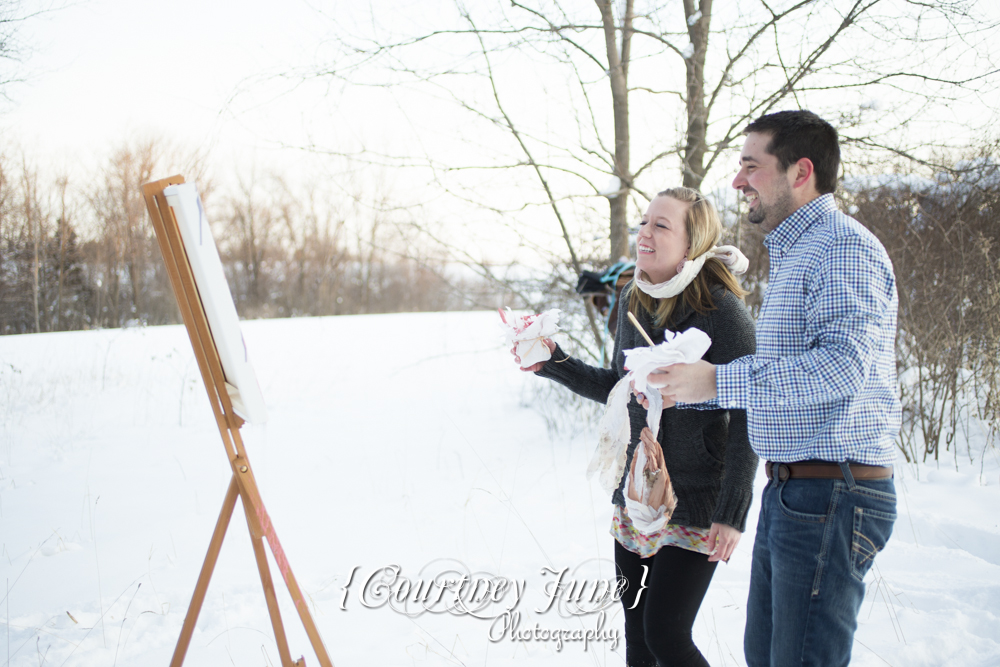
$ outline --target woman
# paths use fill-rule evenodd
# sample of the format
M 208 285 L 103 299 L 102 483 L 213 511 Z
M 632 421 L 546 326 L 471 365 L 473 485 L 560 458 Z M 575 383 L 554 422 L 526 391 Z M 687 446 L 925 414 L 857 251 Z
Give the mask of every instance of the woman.
M 719 560 L 727 561 L 737 545 L 750 505 L 757 460 L 748 443 L 745 411 L 664 408 L 657 438 L 679 502 L 668 524 L 660 531 L 644 536 L 629 521 L 623 494 L 624 474 L 613 496 L 615 555 L 619 578 L 628 582 L 622 601 L 625 609 L 626 659 L 628 667 L 701 666 L 708 664 L 691 639 L 692 625 Z M 526 369 L 561 383 L 581 395 L 603 403 L 625 373 L 623 350 L 648 345 L 626 316 L 630 310 L 655 343 L 661 343 L 666 330 L 683 331 L 693 327 L 703 330 L 713 341 L 705 357 L 712 364 L 726 363 L 755 351 L 754 323 L 742 301 L 744 293 L 725 262 L 733 262 L 734 254 L 715 250 L 723 228 L 714 207 L 695 190 L 678 187 L 660 192 L 648 206 L 637 236 L 636 279 L 626 287 L 620 300 L 613 368 L 595 368 L 569 356 L 549 340 L 544 341 L 553 353 L 551 359 Z M 631 433 L 625 469 L 629 470 L 636 445 L 653 434 L 645 428 L 645 396 L 637 395 L 628 405 Z M 634 606 L 645 566 L 649 567 L 643 594 Z

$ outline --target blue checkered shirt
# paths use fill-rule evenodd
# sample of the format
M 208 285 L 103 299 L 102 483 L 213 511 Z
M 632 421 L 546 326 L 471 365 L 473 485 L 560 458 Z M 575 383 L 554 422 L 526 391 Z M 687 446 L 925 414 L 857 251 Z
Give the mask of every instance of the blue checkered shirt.
M 880 242 L 858 222 L 837 210 L 832 194 L 824 195 L 801 207 L 763 240 L 770 253 L 770 276 L 757 324 L 757 353 L 716 367 L 717 403 L 722 408 L 747 410 L 750 442 L 756 453 L 766 460 L 788 462 L 815 459 L 841 462 L 846 460 L 873 465 L 891 465 L 895 458 L 894 440 L 901 424 L 894 354 L 898 301 L 892 263 Z

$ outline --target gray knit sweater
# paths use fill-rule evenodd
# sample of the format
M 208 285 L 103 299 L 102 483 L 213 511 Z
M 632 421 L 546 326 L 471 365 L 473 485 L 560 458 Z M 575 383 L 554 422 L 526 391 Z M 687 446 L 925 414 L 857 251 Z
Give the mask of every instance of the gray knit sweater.
M 743 531 L 752 496 L 752 487 L 758 461 L 749 444 L 745 410 L 707 410 L 671 407 L 664 410 L 658 436 L 678 501 L 670 522 L 690 527 L 709 528 L 712 522 L 726 524 Z M 706 332 L 713 342 L 703 359 L 718 365 L 755 352 L 755 325 L 747 309 L 738 297 L 720 286 L 712 291 L 716 309 L 700 315 L 679 300 L 672 317 L 671 330 L 683 331 L 693 327 Z M 648 345 L 626 316 L 632 282 L 621 294 L 613 366 L 609 369 L 594 367 L 567 355 L 558 346 L 552 357 L 537 374 L 560 383 L 580 395 L 605 404 L 612 388 L 624 374 L 624 350 Z M 632 456 L 646 422 L 645 411 L 633 398 L 628 405 L 631 427 L 631 437 L 627 452 L 627 468 L 631 466 Z M 640 307 L 634 314 L 655 343 L 663 342 L 664 329 L 652 326 L 650 314 Z M 613 503 L 624 507 L 624 478 L 612 498 Z

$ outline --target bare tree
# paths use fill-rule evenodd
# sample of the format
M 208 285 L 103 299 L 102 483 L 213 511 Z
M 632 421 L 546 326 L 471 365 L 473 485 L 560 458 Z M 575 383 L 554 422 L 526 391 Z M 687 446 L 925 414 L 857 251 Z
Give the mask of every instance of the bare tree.
M 939 460 L 942 452 L 950 451 L 957 460 L 957 442 L 970 417 L 987 426 L 986 443 L 997 442 L 1000 426 L 1000 412 L 997 401 L 1000 379 L 997 373 L 997 358 L 1000 353 L 1000 261 L 1000 168 L 994 147 L 991 153 L 962 161 L 946 172 L 938 172 L 933 179 L 888 175 L 851 185 L 846 194 L 848 204 L 857 207 L 857 214 L 881 239 L 894 263 L 900 302 L 897 354 L 904 418 L 899 445 L 907 460 Z
M 131 320 L 144 321 L 139 313 L 149 314 L 151 324 L 175 321 L 176 310 L 141 192 L 141 184 L 170 173 L 181 172 L 197 182 L 204 199 L 211 191 L 211 184 L 204 176 L 204 162 L 198 154 L 184 154 L 158 138 L 127 141 L 114 150 L 103 169 L 100 181 L 92 187 L 88 195 L 89 208 L 97 227 L 96 237 L 90 244 L 89 252 L 93 272 L 100 265 L 99 275 L 94 278 L 98 288 L 94 315 L 94 323 L 103 326 L 121 326 Z
M 294 189 L 285 178 L 277 177 L 274 182 L 278 190 L 278 217 L 281 221 L 286 245 L 285 253 L 290 266 L 284 297 L 287 315 L 316 314 L 336 314 L 343 301 L 341 293 L 349 256 L 345 241 L 346 220 L 314 182 L 299 190 Z
M 9 90 L 12 84 L 25 81 L 26 76 L 25 61 L 31 50 L 29 44 L 22 39 L 21 29 L 26 22 L 51 10 L 49 3 L 23 2 L 19 0 L 4 0 L 0 5 L 0 97 L 9 98 Z
M 35 334 L 41 332 L 39 308 L 40 292 L 40 254 L 44 237 L 43 225 L 45 221 L 39 196 L 38 172 L 28 167 L 26 156 L 22 161 L 21 185 L 22 199 L 21 197 L 23 227 L 26 237 L 30 239 L 31 257 L 30 266 L 33 322 Z
M 230 197 L 227 203 L 224 224 L 230 242 L 224 245 L 232 262 L 233 272 L 231 279 L 237 283 L 236 294 L 243 296 L 248 312 L 255 314 L 268 314 L 261 311 L 268 299 L 268 289 L 266 264 L 275 253 L 281 232 L 279 212 L 270 197 L 270 190 L 261 186 L 261 180 L 254 172 L 245 177 L 240 177 L 237 187 L 237 193 Z
M 603 328 L 590 305 L 572 305 L 574 281 L 586 264 L 606 265 L 628 255 L 630 207 L 642 208 L 653 194 L 678 179 L 691 188 L 714 187 L 750 119 L 784 107 L 811 108 L 838 124 L 852 160 L 868 150 L 926 157 L 913 137 L 927 145 L 948 143 L 944 135 L 906 134 L 928 119 L 953 118 L 946 106 L 959 100 L 976 103 L 984 91 L 995 92 L 998 77 L 989 46 L 997 25 L 976 2 L 918 3 L 889 0 L 784 0 L 779 3 L 690 0 L 660 6 L 625 0 L 595 0 L 595 5 L 513 1 L 506 3 L 455 3 L 452 8 L 405 18 L 406 8 L 372 7 L 362 21 L 352 24 L 342 13 L 332 18 L 328 57 L 294 72 L 290 79 L 326 81 L 341 108 L 362 97 L 392 140 L 311 144 L 312 150 L 348 159 L 354 165 L 410 169 L 432 191 L 445 194 L 458 216 L 488 216 L 497 227 L 539 229 L 545 212 L 563 248 L 559 253 L 545 237 L 526 241 L 520 230 L 512 232 L 520 246 L 547 257 L 559 285 L 514 287 L 525 294 L 562 295 L 558 303 L 590 331 L 596 351 L 604 348 Z M 454 245 L 442 230 L 427 235 L 484 276 L 498 273 L 482 269 L 493 261 Z M 761 286 L 766 275 L 766 257 L 755 264 Z M 980 102 L 978 108 L 989 118 L 996 111 Z M 942 62 L 963 63 L 963 69 L 942 67 Z M 593 232 L 603 217 L 603 232 Z
M 908 152 L 914 146 L 894 130 L 927 114 L 927 102 L 951 101 L 995 90 L 997 70 L 988 47 L 997 27 L 969 0 L 940 3 L 900 3 L 889 0 L 787 0 L 780 3 L 690 0 L 674 5 L 636 8 L 634 0 L 595 0 L 595 6 L 511 1 L 510 6 L 457 4 L 451 17 L 435 14 L 432 28 L 421 30 L 419 20 L 391 22 L 413 28 L 389 29 L 373 8 L 363 24 L 347 26 L 337 18 L 331 61 L 300 73 L 304 76 L 334 79 L 352 87 L 383 87 L 433 96 L 467 112 L 489 136 L 478 143 L 478 163 L 440 153 L 433 142 L 423 143 L 423 154 L 323 146 L 316 147 L 395 166 L 420 165 L 433 168 L 440 184 L 462 197 L 470 193 L 445 177 L 461 170 L 528 169 L 560 226 L 571 261 L 577 265 L 576 240 L 557 204 L 580 198 L 606 197 L 610 261 L 628 254 L 628 202 L 633 189 L 644 199 L 661 187 L 668 169 L 679 169 L 684 185 L 697 188 L 732 148 L 749 120 L 783 106 L 813 106 L 838 122 L 853 145 Z M 974 56 L 969 70 L 941 68 L 942 56 L 955 64 Z M 654 184 L 644 191 L 636 183 L 646 174 Z M 546 122 L 540 121 L 539 104 L 551 109 Z M 525 206 L 523 199 L 504 209 L 512 214 Z M 873 98 L 895 98 L 876 110 Z M 636 144 L 635 121 L 642 128 Z M 487 197 L 474 200 L 489 207 Z
M 68 191 L 69 181 L 68 177 L 64 176 L 56 180 L 56 193 L 59 200 L 59 213 L 57 221 L 58 228 L 56 234 L 58 246 L 56 299 L 55 306 L 49 326 L 50 331 L 59 330 L 62 312 L 64 290 L 67 280 L 68 256 L 72 245 L 71 232 L 71 219 L 70 205 L 68 201 Z
M 24 333 L 37 331 L 35 312 L 37 288 L 37 275 L 35 271 L 35 236 L 38 224 L 35 217 L 38 206 L 35 174 L 23 155 L 18 166 L 5 155 L 0 154 L 0 326 L 4 333 Z
M 26 155 L 12 161 L 0 152 L 0 333 L 20 333 L 177 322 L 178 314 L 141 197 L 140 182 L 178 171 L 194 177 L 203 198 L 211 194 L 210 182 L 200 176 L 197 164 L 177 167 L 176 153 L 158 141 L 130 142 L 111 152 L 97 182 L 74 184 L 65 175 L 48 181 Z M 442 258 L 415 246 L 407 210 L 394 208 L 385 189 L 371 201 L 359 195 L 343 200 L 342 184 L 333 186 L 327 179 L 300 186 L 280 174 L 242 180 L 232 193 L 207 206 L 211 219 L 219 221 L 216 232 L 225 271 L 242 316 L 263 317 L 443 310 L 466 306 L 457 290 L 486 295 L 482 283 L 448 277 Z M 87 237 L 82 242 L 77 235 L 77 226 Z
M 90 292 L 83 279 L 83 261 L 72 220 L 67 214 L 71 207 L 66 200 L 66 179 L 51 183 L 41 176 L 39 168 L 23 153 L 15 166 L 4 155 L 0 155 L 0 333 L 32 333 L 82 327 L 86 320 L 83 310 L 89 300 Z M 59 194 L 64 196 L 60 209 Z

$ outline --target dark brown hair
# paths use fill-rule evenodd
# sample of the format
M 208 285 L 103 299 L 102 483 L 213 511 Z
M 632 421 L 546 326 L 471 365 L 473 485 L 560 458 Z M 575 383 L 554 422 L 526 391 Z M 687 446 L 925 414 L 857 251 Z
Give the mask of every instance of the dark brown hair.
M 776 157 L 782 170 L 786 171 L 800 159 L 807 158 L 813 163 L 817 189 L 820 194 L 833 193 L 836 188 L 840 163 L 840 153 L 838 133 L 834 127 L 812 112 L 804 110 L 778 112 L 762 116 L 751 123 L 744 129 L 744 134 L 757 133 L 769 135 L 770 140 L 766 148 L 767 153 Z

